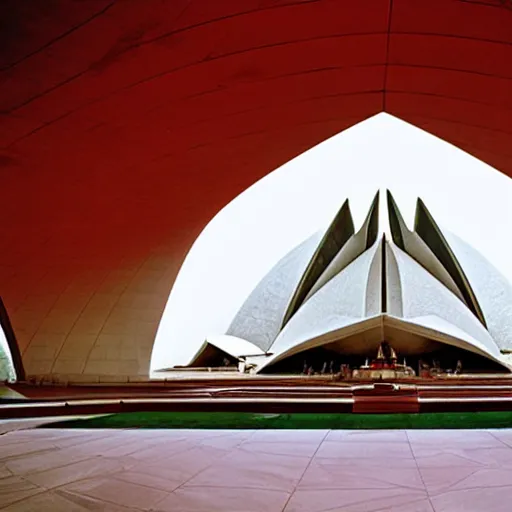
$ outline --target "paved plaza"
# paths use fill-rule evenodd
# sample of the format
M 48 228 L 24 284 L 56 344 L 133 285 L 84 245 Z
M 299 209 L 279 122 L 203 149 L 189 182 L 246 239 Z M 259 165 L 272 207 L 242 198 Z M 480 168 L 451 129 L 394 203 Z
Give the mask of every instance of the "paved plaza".
M 3 422 L 0 428 L 0 511 L 49 511 L 56 512 L 93 511 L 252 512 L 368 512 L 401 511 L 405 512 L 510 511 L 512 496 L 512 430 L 430 431 L 410 430 L 378 431 L 278 430 L 89 430 L 33 429 L 34 422 Z

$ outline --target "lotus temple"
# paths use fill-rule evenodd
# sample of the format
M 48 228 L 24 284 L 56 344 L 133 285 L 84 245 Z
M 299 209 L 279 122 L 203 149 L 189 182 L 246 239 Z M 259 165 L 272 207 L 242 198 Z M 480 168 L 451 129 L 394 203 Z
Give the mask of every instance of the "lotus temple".
M 347 377 L 418 376 L 442 373 L 453 376 L 463 373 L 510 373 L 512 347 L 512 288 L 506 279 L 475 249 L 454 234 L 440 228 L 421 199 L 417 200 L 414 229 L 407 226 L 393 197 L 388 190 L 386 199 L 391 237 L 379 233 L 379 197 L 377 193 L 361 226 L 355 226 L 347 199 L 325 231 L 313 234 L 285 255 L 257 285 L 241 306 L 226 332 L 207 337 L 188 364 L 189 369 L 210 369 L 224 366 L 250 373 L 319 374 L 343 372 Z M 385 357 L 382 348 L 387 346 L 393 355 Z

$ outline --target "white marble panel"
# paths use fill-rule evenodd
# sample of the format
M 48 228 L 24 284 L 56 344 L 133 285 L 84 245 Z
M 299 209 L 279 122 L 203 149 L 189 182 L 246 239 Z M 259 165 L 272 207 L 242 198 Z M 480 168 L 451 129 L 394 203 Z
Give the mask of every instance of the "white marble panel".
M 369 273 L 374 258 L 380 256 L 378 249 L 380 245 L 377 241 L 370 249 L 366 251 L 341 272 L 332 279 L 315 294 L 301 306 L 279 335 L 269 350 L 275 354 L 283 352 L 296 345 L 351 324 L 359 322 L 366 317 L 366 297 Z
M 403 301 L 403 317 L 407 319 L 435 316 L 457 327 L 486 347 L 487 351 L 493 354 L 497 354 L 497 346 L 491 336 L 475 315 L 448 289 L 444 286 L 411 257 L 396 246 L 389 243 L 397 262 L 400 278 Z
M 443 230 L 444 235 L 463 269 L 470 283 L 485 317 L 488 330 L 500 349 L 512 350 L 512 287 L 509 281 L 480 253 L 467 243 L 452 233 Z
M 309 262 L 321 239 L 322 233 L 319 232 L 313 235 L 282 258 L 260 282 L 244 303 L 228 329 L 226 334 L 247 340 L 263 350 L 267 350 L 276 338 L 282 325 L 283 318 L 290 300 Z

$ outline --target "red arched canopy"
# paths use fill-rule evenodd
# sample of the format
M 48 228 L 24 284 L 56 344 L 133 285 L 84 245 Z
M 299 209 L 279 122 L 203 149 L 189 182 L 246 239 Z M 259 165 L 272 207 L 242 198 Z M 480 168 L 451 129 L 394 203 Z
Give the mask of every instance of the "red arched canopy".
M 260 177 L 324 139 L 382 110 L 434 133 L 512 176 L 512 9 L 506 0 L 143 0 L 4 0 L 0 6 L 0 103 L 1 183 L 0 290 L 12 320 L 28 375 L 55 375 L 92 380 L 102 376 L 146 376 L 156 328 L 179 265 L 194 238 L 219 208 Z

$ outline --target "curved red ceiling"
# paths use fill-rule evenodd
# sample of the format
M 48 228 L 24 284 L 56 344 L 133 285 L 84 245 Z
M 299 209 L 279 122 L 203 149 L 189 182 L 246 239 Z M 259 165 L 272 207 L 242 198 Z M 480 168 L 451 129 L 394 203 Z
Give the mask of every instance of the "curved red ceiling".
M 216 211 L 253 182 L 281 164 L 328 137 L 382 110 L 428 130 L 512 176 L 512 10 L 509 0 L 226 0 L 215 2 L 208 0 L 72 0 L 4 0 L 0 6 L 0 156 L 2 225 L 0 240 L 0 289 L 9 312 L 29 375 L 69 376 L 90 380 L 105 376 L 146 376 L 157 323 L 176 273 L 191 242 Z

